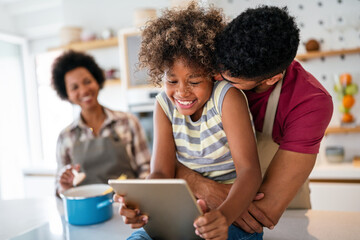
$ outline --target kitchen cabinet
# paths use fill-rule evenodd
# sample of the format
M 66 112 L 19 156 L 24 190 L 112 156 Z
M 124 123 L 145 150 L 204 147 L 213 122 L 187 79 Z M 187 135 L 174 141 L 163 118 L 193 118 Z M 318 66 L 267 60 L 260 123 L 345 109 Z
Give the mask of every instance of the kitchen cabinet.
M 300 61 L 304 61 L 316 58 L 331 56 L 343 55 L 350 54 L 360 53 L 360 46 L 359 48 L 345 49 L 340 50 L 322 51 L 314 51 L 296 55 L 296 59 Z
M 358 199 L 360 199 L 360 167 L 355 167 L 350 163 L 318 163 L 315 167 L 309 177 L 310 181 L 311 201 L 313 210 L 325 210 L 348 211 L 360 211 L 360 205 Z
M 320 210 L 354 211 L 360 211 L 360 205 L 358 200 L 360 197 L 360 167 L 356 167 L 352 162 L 330 163 L 325 160 L 324 152 L 320 160 L 324 160 L 317 163 L 309 177 L 310 181 L 311 201 L 313 209 Z M 327 128 L 325 135 L 328 139 L 331 135 L 350 134 L 360 134 L 360 126 L 354 126 L 332 126 Z
M 338 211 L 353 211 L 360 212 L 360 205 L 359 201 L 360 197 L 360 183 L 350 183 L 314 182 L 310 182 L 311 199 L 312 209 L 317 210 L 322 210 L 331 211 L 329 210 Z

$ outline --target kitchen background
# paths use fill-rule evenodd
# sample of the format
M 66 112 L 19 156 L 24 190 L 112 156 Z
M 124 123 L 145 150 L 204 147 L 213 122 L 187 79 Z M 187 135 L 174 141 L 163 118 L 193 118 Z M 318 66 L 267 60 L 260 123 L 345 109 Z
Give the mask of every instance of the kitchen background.
M 65 49 L 64 45 L 75 26 L 82 29 L 82 40 L 89 40 L 96 35 L 107 40 L 88 41 L 66 46 L 86 51 L 92 54 L 109 75 L 109 79 L 99 97 L 101 103 L 113 109 L 130 110 L 139 116 L 151 142 L 152 112 L 153 96 L 159 89 L 148 87 L 130 87 L 127 78 L 134 80 L 133 65 L 139 40 L 136 24 L 141 18 L 141 13 L 153 13 L 150 9 L 155 9 L 159 15 L 160 8 L 173 6 L 185 1 L 176 0 L 137 0 L 133 1 L 101 0 L 0 0 L 0 108 L 2 112 L 0 119 L 0 199 L 7 199 L 37 197 L 54 194 L 54 174 L 56 166 L 55 153 L 56 140 L 60 130 L 70 123 L 78 109 L 72 107 L 69 103 L 59 100 L 50 86 L 50 67 L 53 59 Z M 341 116 L 337 94 L 334 90 L 336 76 L 346 72 L 350 73 L 355 84 L 360 85 L 360 0 L 310 0 L 296 1 L 272 0 L 265 1 L 251 0 L 202 0 L 204 4 L 211 3 L 223 9 L 225 14 L 230 20 L 247 8 L 263 4 L 281 6 L 287 6 L 291 14 L 295 16 L 301 31 L 301 42 L 297 57 L 304 67 L 316 77 L 334 97 L 334 114 L 327 134 L 323 140 L 316 166 L 311 176 L 312 203 L 314 209 L 327 210 L 360 211 L 360 167 L 353 166 L 353 159 L 360 155 L 360 94 L 355 94 L 355 104 L 350 112 L 355 116 L 355 122 L 339 128 Z M 340 163 L 330 163 L 326 153 L 326 148 L 331 146 L 340 146 L 344 148 L 344 160 Z M 315 39 L 320 45 L 320 51 L 313 54 L 306 54 L 305 44 L 311 39 Z

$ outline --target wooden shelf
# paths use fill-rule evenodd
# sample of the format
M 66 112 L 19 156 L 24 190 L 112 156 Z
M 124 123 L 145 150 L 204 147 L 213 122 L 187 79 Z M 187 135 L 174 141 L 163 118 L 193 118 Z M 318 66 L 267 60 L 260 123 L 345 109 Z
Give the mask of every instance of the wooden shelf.
M 70 43 L 70 44 L 55 48 L 48 49 L 51 51 L 58 50 L 66 50 L 70 49 L 78 51 L 85 51 L 93 49 L 103 48 L 110 47 L 118 46 L 118 39 L 117 37 L 113 37 L 105 40 L 97 40 L 81 42 Z
M 105 84 L 104 82 L 104 86 L 119 85 L 120 85 L 121 81 L 120 79 L 106 79 Z
M 328 51 L 315 51 L 302 54 L 298 54 L 296 57 L 297 60 L 301 61 L 305 61 L 310 59 L 323 57 L 330 56 L 343 55 L 347 54 L 351 54 L 360 53 L 360 46 L 359 48 L 347 49 L 338 50 Z
M 334 134 L 351 133 L 360 133 L 360 126 L 348 127 L 344 127 L 341 126 L 337 127 L 330 127 L 326 129 L 325 134 L 326 135 L 330 134 Z

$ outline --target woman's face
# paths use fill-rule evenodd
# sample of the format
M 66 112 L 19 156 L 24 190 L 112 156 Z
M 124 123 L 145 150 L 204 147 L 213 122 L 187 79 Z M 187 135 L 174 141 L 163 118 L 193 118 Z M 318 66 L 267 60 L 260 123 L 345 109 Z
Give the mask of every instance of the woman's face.
M 82 110 L 89 110 L 95 107 L 99 104 L 97 100 L 98 95 L 100 87 L 96 80 L 92 75 L 86 68 L 82 67 L 78 67 L 70 71 L 65 74 L 65 82 L 66 90 L 68 98 L 71 103 L 76 104 L 80 106 Z
M 165 77 L 165 84 L 164 82 L 165 91 L 168 97 L 173 103 L 181 114 L 191 116 L 193 121 L 197 121 L 201 117 L 204 105 L 207 102 L 211 95 L 213 87 L 213 82 L 200 71 L 197 69 L 190 68 L 182 59 L 177 59 L 174 63 L 172 67 L 166 72 Z

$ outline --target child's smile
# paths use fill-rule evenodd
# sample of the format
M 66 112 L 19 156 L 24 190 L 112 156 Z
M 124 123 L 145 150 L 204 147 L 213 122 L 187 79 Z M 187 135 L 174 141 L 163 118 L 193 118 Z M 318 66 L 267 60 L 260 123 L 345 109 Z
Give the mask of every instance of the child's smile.
M 203 75 L 201 70 L 189 67 L 192 65 L 187 63 L 182 59 L 177 59 L 174 63 L 172 67 L 166 72 L 165 81 L 165 91 L 169 99 L 173 102 L 177 109 L 181 114 L 191 116 L 192 121 L 197 121 L 201 117 L 204 105 L 207 102 L 211 95 L 213 86 L 213 82 L 207 77 Z
M 186 100 L 175 99 L 175 101 L 179 104 L 176 104 L 181 106 L 181 108 L 186 108 L 184 109 L 190 108 L 195 104 L 197 100 L 188 101 Z

